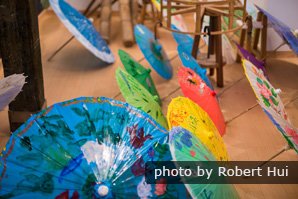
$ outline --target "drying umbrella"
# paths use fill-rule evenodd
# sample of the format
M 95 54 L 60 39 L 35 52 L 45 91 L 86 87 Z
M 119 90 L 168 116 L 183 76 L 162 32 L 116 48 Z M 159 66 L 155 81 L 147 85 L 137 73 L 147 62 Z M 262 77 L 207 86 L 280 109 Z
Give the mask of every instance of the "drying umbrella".
M 138 108 L 142 110 L 150 115 L 159 123 L 164 127 L 167 128 L 167 122 L 163 114 L 160 106 L 157 101 L 158 97 L 157 96 L 153 96 L 134 78 L 130 75 L 119 68 L 116 71 L 116 79 L 121 92 L 126 101 L 133 106 Z
M 249 52 L 239 45 L 240 44 L 235 43 L 241 54 L 243 58 L 249 61 L 255 66 L 259 69 L 263 71 L 264 75 L 268 78 L 265 67 L 265 63 L 264 62 L 257 59 L 253 54 Z
M 287 115 L 283 104 L 278 94 L 280 91 L 279 89 L 275 89 L 263 74 L 262 70 L 260 70 L 247 60 L 243 59 L 245 60 L 242 60 L 246 76 L 249 81 L 252 88 L 259 102 L 261 103 L 269 109 L 272 110 L 269 112 L 274 112 L 282 117 L 283 119 L 287 120 Z
M 205 68 L 200 67 L 196 59 L 195 59 L 186 51 L 182 45 L 179 45 L 178 47 L 178 51 L 180 59 L 185 67 L 189 68 L 196 72 L 204 81 L 209 87 L 210 89 L 214 90 L 214 89 L 207 75 L 207 72 Z
M 128 53 L 123 50 L 119 50 L 118 53 L 121 61 L 125 68 L 127 72 L 131 75 L 143 86 L 154 96 L 157 96 L 158 98 L 158 103 L 161 104 L 161 101 L 157 90 L 152 79 L 150 74 L 151 70 L 149 69 L 144 68 L 143 66 L 131 57 Z
M 20 93 L 25 83 L 25 76 L 21 74 L 13 74 L 15 75 L 11 75 L 0 80 L 0 110 L 4 109 L 10 102 L 14 100 L 16 96 Z
M 162 47 L 160 43 L 155 39 L 153 34 L 146 26 L 139 24 L 135 26 L 134 31 L 136 41 L 140 49 L 149 63 L 160 76 L 166 79 L 170 79 L 172 77 L 173 73 L 169 60 Z
M 92 23 L 88 19 L 67 3 L 63 0 L 50 0 L 50 3 L 54 11 L 62 22 L 66 27 L 78 40 L 80 42 L 91 52 L 97 57 L 107 63 L 113 63 L 115 59 L 106 42 L 96 30 Z
M 179 46 L 183 46 L 183 47 L 187 52 L 190 55 L 192 53 L 192 49 L 194 41 L 194 40 L 190 35 L 186 34 L 184 34 L 176 32 L 172 32 L 172 34 L 175 40 L 178 45 Z M 180 30 L 174 25 L 171 25 L 172 29 L 178 31 Z
M 293 30 L 287 25 L 272 15 L 268 12 L 261 8 L 257 6 L 256 6 L 263 14 L 267 16 L 269 22 L 273 28 L 280 36 L 292 49 L 297 56 L 298 54 L 298 37 L 297 33 Z
M 197 137 L 193 136 L 190 132 L 183 128 L 179 127 L 174 127 L 170 132 L 170 137 L 169 142 L 171 153 L 176 162 L 175 162 L 178 168 L 182 161 L 194 161 L 198 162 L 199 161 L 203 163 L 202 165 L 208 165 L 208 161 L 216 161 L 216 158 L 212 154 Z M 199 183 L 200 178 L 196 178 L 196 184 L 187 184 L 186 186 L 188 190 L 193 198 L 226 198 L 230 199 L 239 198 L 239 197 L 233 185 L 225 184 L 211 184 Z M 215 177 L 210 177 L 209 182 L 213 181 Z M 214 162 L 210 164 L 215 164 Z
M 171 156 L 164 146 L 167 140 L 167 131 L 153 120 L 150 116 L 125 103 L 102 97 L 94 98 L 80 98 L 54 105 L 33 116 L 12 135 L 1 155 L 0 162 L 0 194 L 1 198 L 126 198 L 154 198 L 158 197 L 173 198 L 185 198 L 186 195 L 182 185 L 150 185 L 145 182 L 145 165 L 146 161 L 171 160 Z
M 188 98 L 182 97 L 174 98 L 169 105 L 168 110 L 167 116 L 169 128 L 171 129 L 176 126 L 180 126 L 186 129 L 192 133 L 199 138 L 202 142 L 212 153 L 216 158 L 216 159 L 220 161 L 224 161 L 228 160 L 228 155 L 223 141 L 217 129 L 212 121 L 206 112 L 200 107 Z
M 224 118 L 219 105 L 218 101 L 216 97 L 216 93 L 208 87 L 202 79 L 192 70 L 188 68 L 182 67 L 181 66 L 178 72 L 178 80 L 182 91 L 185 97 L 187 97 L 199 105 L 205 111 L 206 111 L 216 126 L 218 130 L 221 135 L 224 135 L 225 131 L 225 123 Z
M 286 120 L 279 115 L 277 114 L 268 107 L 264 105 L 265 104 L 259 102 L 260 105 L 266 114 L 270 119 L 276 127 L 278 130 L 284 137 L 287 141 L 289 145 L 290 148 L 293 148 L 298 154 L 298 129 L 292 125 L 290 121 Z

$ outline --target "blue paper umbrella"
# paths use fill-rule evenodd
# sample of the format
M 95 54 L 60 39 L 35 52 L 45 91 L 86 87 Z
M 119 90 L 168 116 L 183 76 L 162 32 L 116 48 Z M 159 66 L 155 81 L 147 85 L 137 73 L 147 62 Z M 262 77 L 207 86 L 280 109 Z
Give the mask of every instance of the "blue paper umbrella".
M 97 57 L 107 63 L 113 63 L 115 59 L 113 55 L 106 42 L 96 30 L 92 23 L 88 19 L 75 9 L 68 4 L 63 0 L 50 0 L 50 3 L 54 11 L 62 22 L 68 29 L 78 40 L 80 42 L 91 52 Z
M 167 143 L 167 131 L 153 120 L 150 116 L 124 103 L 105 98 L 93 98 L 79 98 L 54 105 L 43 111 L 33 116 L 12 135 L 1 155 L 0 164 L 0 198 L 131 198 L 185 198 L 186 190 L 183 185 L 146 184 L 145 179 L 145 165 L 146 161 L 171 160 L 170 152 Z
M 147 60 L 156 72 L 162 77 L 166 79 L 170 79 L 172 77 L 173 73 L 172 68 L 169 61 L 167 56 L 164 51 L 160 43 L 156 40 L 155 39 L 153 33 L 145 26 L 139 24 L 135 26 L 134 31 L 136 41 L 140 49 Z
M 210 89 L 214 90 L 214 89 L 207 75 L 207 73 L 206 69 L 201 67 L 196 60 L 192 57 L 190 53 L 188 53 L 186 49 L 181 45 L 178 46 L 178 51 L 180 59 L 181 60 L 183 65 L 186 67 L 191 69 L 199 75 L 202 79 L 208 86 Z
M 192 37 L 190 35 L 186 34 L 184 34 L 176 32 L 172 32 L 172 34 L 177 44 L 183 46 L 183 47 L 189 55 L 190 54 L 191 54 L 194 41 Z M 172 29 L 178 31 L 180 30 L 174 25 L 171 25 Z
M 287 25 L 272 15 L 268 12 L 261 8 L 257 6 L 256 6 L 261 12 L 267 16 L 269 22 L 272 26 L 272 27 L 280 36 L 292 49 L 297 56 L 298 54 L 298 38 L 296 34 L 295 36 L 294 30 L 293 30 Z

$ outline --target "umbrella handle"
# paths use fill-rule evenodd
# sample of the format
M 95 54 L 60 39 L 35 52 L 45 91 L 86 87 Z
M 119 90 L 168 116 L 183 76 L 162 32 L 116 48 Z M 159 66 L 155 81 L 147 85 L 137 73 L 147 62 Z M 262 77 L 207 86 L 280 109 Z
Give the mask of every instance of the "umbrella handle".
M 155 24 L 154 27 L 154 39 L 157 40 L 157 26 L 159 25 L 161 28 L 163 26 L 161 21 L 158 20 Z

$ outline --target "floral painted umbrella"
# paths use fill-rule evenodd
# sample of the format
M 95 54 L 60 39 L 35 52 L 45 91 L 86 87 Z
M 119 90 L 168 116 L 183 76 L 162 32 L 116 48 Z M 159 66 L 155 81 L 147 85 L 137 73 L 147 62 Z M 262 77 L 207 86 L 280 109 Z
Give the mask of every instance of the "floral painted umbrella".
M 263 14 L 267 16 L 268 20 L 272 27 L 280 36 L 290 47 L 294 52 L 297 56 L 298 54 L 298 36 L 297 32 L 293 30 L 287 25 L 272 15 L 268 12 L 261 8 L 257 6 L 256 6 L 258 10 L 262 12 Z
M 158 101 L 158 97 L 156 95 L 155 97 L 150 94 L 137 80 L 130 75 L 119 68 L 116 71 L 116 79 L 121 92 L 126 101 L 133 106 L 141 110 L 142 110 L 150 115 L 160 124 L 164 127 L 166 128 L 168 127 L 167 122 L 163 114 L 160 106 L 157 101 Z
M 171 79 L 173 74 L 172 65 L 171 67 L 170 62 L 161 45 L 154 37 L 153 33 L 146 27 L 146 26 L 139 24 L 134 27 L 134 32 L 136 41 L 145 58 L 159 75 L 165 79 Z
M 254 66 L 252 63 L 247 60 L 243 59 L 242 61 L 246 76 L 249 81 L 252 88 L 259 102 L 269 109 L 270 109 L 270 113 L 273 112 L 279 115 L 284 119 L 287 120 L 287 115 L 283 104 L 282 101 L 279 96 L 280 89 L 275 89 L 267 79 L 264 75 L 263 71 Z
M 179 71 L 178 72 L 178 80 L 182 91 L 185 97 L 187 97 L 196 103 L 205 111 L 206 111 L 219 131 L 220 135 L 224 135 L 225 131 L 225 127 L 226 127 L 224 118 L 219 105 L 218 101 L 216 97 L 216 93 L 208 87 L 202 79 L 192 70 L 188 68 L 184 67 L 180 67 Z
M 180 126 L 186 129 L 201 140 L 201 141 L 212 153 L 218 161 L 228 161 L 228 156 L 225 145 L 216 127 L 206 112 L 200 107 L 188 98 L 182 97 L 178 97 L 173 99 L 169 105 L 168 109 L 167 118 L 170 130 L 171 129 L 176 126 Z
M 181 161 L 194 161 L 198 162 L 199 161 L 204 162 L 203 165 L 208 163 L 210 161 L 217 161 L 213 154 L 209 151 L 201 141 L 201 140 L 185 129 L 181 127 L 174 127 L 170 132 L 170 136 L 169 140 L 170 150 L 173 157 L 178 168 Z M 235 199 L 239 197 L 233 185 L 227 184 L 211 184 L 199 183 L 200 178 L 196 178 L 197 184 L 187 184 L 186 186 L 189 192 L 193 198 L 209 198 L 209 199 L 213 198 L 215 199 L 220 198 Z M 212 182 L 214 177 L 211 177 L 210 182 Z
M 289 147 L 293 149 L 298 153 L 298 129 L 292 125 L 290 121 L 286 120 L 279 115 L 272 111 L 269 107 L 265 106 L 265 104 L 259 102 L 260 105 L 266 114 L 270 119 L 276 127 L 278 130 L 284 137 L 287 141 L 289 145 Z
M 214 89 L 207 75 L 207 72 L 205 68 L 200 67 L 198 63 L 187 51 L 182 45 L 179 45 L 178 48 L 178 53 L 181 61 L 184 66 L 191 69 L 199 75 L 204 81 L 208 86 L 210 89 L 214 90 Z
M 50 3 L 54 11 L 61 21 L 70 32 L 74 35 L 76 39 L 80 42 L 92 53 L 97 57 L 107 63 L 113 63 L 115 60 L 113 55 L 106 42 L 96 30 L 92 23 L 83 15 L 75 9 L 68 4 L 65 0 L 49 0 Z
M 13 74 L 15 75 L 11 75 L 0 80 L 0 111 L 6 107 L 10 102 L 14 100 L 16 96 L 20 93 L 25 83 L 25 81 L 26 77 L 24 75 L 20 74 Z
M 172 159 L 167 146 L 167 131 L 157 123 L 147 114 L 125 103 L 102 97 L 101 98 L 83 97 L 53 105 L 33 116 L 13 134 L 2 152 L 0 160 L 0 198 L 7 198 L 128 198 L 186 198 L 186 191 L 183 185 L 153 185 L 145 183 L 145 162 L 150 161 L 168 161 Z
M 143 86 L 153 95 L 151 96 L 157 96 L 158 98 L 158 103 L 161 104 L 161 101 L 157 90 L 152 79 L 150 74 L 152 70 L 144 68 L 143 66 L 131 57 L 128 53 L 123 50 L 119 50 L 118 53 L 121 61 L 124 66 L 124 67 L 128 73 L 132 76 Z

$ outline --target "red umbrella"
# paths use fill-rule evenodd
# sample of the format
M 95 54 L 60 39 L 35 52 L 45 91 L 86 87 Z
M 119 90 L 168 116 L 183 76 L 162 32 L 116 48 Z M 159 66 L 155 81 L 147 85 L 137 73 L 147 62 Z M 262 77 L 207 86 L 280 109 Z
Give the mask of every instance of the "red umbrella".
M 208 87 L 205 83 L 194 71 L 190 69 L 185 67 L 181 67 L 178 72 L 178 78 L 180 86 L 184 95 L 189 98 L 200 106 L 200 107 L 206 111 L 218 129 L 219 132 L 222 136 L 225 132 L 225 121 L 216 97 L 216 93 Z

